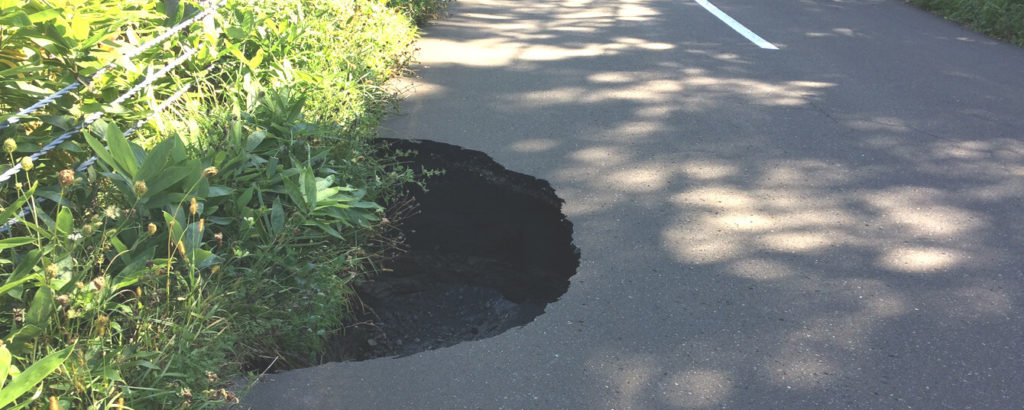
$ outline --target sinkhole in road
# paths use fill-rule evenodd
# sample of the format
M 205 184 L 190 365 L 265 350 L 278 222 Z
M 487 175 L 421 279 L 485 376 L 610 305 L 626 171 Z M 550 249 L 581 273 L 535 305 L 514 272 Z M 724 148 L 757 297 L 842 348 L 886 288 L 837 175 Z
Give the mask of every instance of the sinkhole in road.
M 443 174 L 428 178 L 426 192 L 417 187 L 407 187 L 419 211 L 399 222 L 408 249 L 390 262 L 390 268 L 357 285 L 357 292 L 366 310 L 359 322 L 334 343 L 330 360 L 362 360 L 390 356 L 402 356 L 498 335 L 514 327 L 525 325 L 544 312 L 545 307 L 566 292 L 579 264 L 579 251 L 572 242 L 572 225 L 561 212 L 562 201 L 546 181 L 507 170 L 484 153 L 438 142 L 388 139 L 386 143 L 396 150 L 414 151 L 407 166 L 414 170 L 427 169 L 444 170 Z

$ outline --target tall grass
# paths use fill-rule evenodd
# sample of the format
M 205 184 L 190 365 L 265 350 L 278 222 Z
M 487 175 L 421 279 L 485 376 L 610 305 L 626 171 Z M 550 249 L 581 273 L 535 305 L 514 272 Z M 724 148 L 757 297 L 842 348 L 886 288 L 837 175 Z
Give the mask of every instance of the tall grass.
M 282 368 L 319 364 L 327 339 L 343 330 L 353 302 L 350 282 L 374 269 L 383 219 L 381 203 L 413 174 L 374 148 L 375 128 L 396 97 L 383 84 L 405 69 L 416 33 L 414 22 L 440 9 L 429 0 L 393 1 L 387 6 L 375 0 L 229 0 L 212 30 L 186 30 L 175 43 L 158 49 L 97 79 L 92 86 L 59 101 L 42 114 L 0 131 L 4 143 L 0 170 L 20 163 L 25 169 L 0 190 L 0 220 L 6 221 L 27 204 L 37 204 L 0 244 L 0 408 L 154 408 L 215 407 L 234 399 L 224 382 L 248 370 L 263 371 L 271 362 Z M 0 21 L 0 106 L 5 114 L 116 58 L 116 48 L 137 45 L 183 17 L 182 12 L 168 16 L 159 1 L 5 0 Z M 109 106 L 113 96 L 186 47 L 201 49 L 196 59 L 125 106 Z M 94 109 L 113 113 L 38 161 L 25 156 Z M 121 130 L 187 81 L 194 90 L 129 139 Z M 94 153 L 100 158 L 88 172 L 73 172 L 72 165 Z M 213 62 L 213 69 L 199 78 L 192 77 Z
M 945 18 L 955 21 L 981 33 L 1013 43 L 1024 47 L 1024 0 L 910 0 L 911 3 Z

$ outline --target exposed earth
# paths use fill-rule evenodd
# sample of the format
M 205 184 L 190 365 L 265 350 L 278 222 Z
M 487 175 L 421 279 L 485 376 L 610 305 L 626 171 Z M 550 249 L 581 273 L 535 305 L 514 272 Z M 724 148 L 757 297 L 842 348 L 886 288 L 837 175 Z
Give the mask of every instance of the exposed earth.
M 399 222 L 408 250 L 388 263 L 386 271 L 357 285 L 357 291 L 366 309 L 344 335 L 338 338 L 329 357 L 331 361 L 362 360 L 395 355 L 406 355 L 497 335 L 513 327 L 525 325 L 543 312 L 546 304 L 554 301 L 566 291 L 578 264 L 579 252 L 572 242 L 572 226 L 560 212 L 561 201 L 545 181 L 507 170 L 480 152 L 467 150 L 451 145 L 427 141 L 388 140 L 393 149 L 417 151 L 408 165 L 413 169 L 444 170 L 443 174 L 430 178 L 426 192 L 416 186 L 408 187 L 418 211 Z

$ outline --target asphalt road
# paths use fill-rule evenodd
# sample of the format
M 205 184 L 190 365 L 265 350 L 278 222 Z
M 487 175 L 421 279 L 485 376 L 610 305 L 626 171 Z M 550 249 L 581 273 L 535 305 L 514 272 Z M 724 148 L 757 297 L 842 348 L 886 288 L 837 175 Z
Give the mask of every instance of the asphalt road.
M 254 408 L 448 409 L 873 408 L 1024 408 L 1024 50 L 967 31 L 895 0 L 712 0 L 720 9 L 779 49 L 761 49 L 691 0 L 586 1 L 582 0 L 459 0 L 447 18 L 427 27 L 419 58 L 423 66 L 400 115 L 385 124 L 388 136 L 437 140 L 487 152 L 506 167 L 550 181 L 565 204 L 583 260 L 568 292 L 532 323 L 492 338 L 402 358 L 331 364 L 267 376 L 242 402 Z

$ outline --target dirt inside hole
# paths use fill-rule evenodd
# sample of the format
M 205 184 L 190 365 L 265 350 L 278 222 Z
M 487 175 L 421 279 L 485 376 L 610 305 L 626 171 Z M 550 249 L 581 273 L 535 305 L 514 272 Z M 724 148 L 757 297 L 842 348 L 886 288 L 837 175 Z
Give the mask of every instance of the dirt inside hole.
M 443 169 L 446 173 L 429 179 L 427 193 L 416 187 L 408 187 L 420 211 L 400 222 L 409 250 L 389 263 L 391 269 L 357 285 L 357 291 L 367 309 L 356 323 L 334 341 L 327 360 L 362 360 L 397 355 L 401 356 L 494 336 L 514 327 L 525 325 L 544 312 L 545 306 L 565 293 L 579 262 L 579 252 L 572 242 L 572 225 L 561 212 L 561 200 L 546 181 L 507 170 L 483 153 L 433 141 L 387 140 L 393 149 L 417 151 L 408 164 L 412 169 Z

